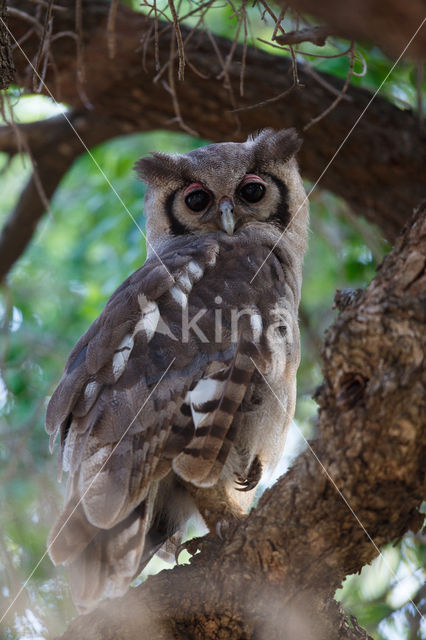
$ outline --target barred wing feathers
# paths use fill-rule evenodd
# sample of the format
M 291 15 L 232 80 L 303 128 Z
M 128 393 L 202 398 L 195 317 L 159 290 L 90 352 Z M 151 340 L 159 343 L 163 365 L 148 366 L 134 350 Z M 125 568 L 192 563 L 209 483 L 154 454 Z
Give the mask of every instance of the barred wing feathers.
M 70 564 L 74 600 L 79 604 L 94 602 L 105 592 L 112 596 L 122 593 L 139 570 L 141 558 L 148 559 L 144 544 L 152 517 L 156 482 L 168 474 L 172 467 L 176 474 L 198 486 L 211 486 L 216 482 L 227 459 L 235 434 L 234 416 L 244 397 L 256 364 L 263 368 L 268 358 L 268 344 L 262 339 L 255 343 L 253 336 L 259 328 L 250 313 L 239 323 L 237 340 L 233 339 L 230 318 L 223 318 L 223 335 L 216 337 L 214 317 L 220 292 L 220 308 L 247 307 L 255 309 L 261 319 L 278 292 L 266 292 L 261 280 L 250 286 L 250 279 L 269 253 L 269 247 L 260 245 L 253 250 L 212 236 L 193 239 L 176 239 L 161 256 L 163 263 L 152 257 L 117 289 L 98 318 L 77 343 L 67 361 L 64 375 L 48 404 L 46 425 L 52 443 L 60 435 L 60 464 L 69 474 L 66 505 L 49 536 L 49 552 L 54 562 Z M 186 308 L 189 320 L 201 313 L 198 329 L 183 335 L 182 314 Z M 276 286 L 283 287 L 284 277 L 281 273 Z M 220 249 L 221 259 L 215 262 Z

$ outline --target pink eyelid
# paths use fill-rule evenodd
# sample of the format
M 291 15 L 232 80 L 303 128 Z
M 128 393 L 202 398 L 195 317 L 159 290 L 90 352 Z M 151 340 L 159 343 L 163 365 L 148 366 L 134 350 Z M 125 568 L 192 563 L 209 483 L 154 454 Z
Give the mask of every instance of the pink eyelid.
M 241 185 L 243 185 L 248 182 L 257 182 L 261 184 L 265 185 L 265 181 L 261 178 L 258 176 L 254 174 L 247 174 L 243 179 L 241 183 Z
M 191 192 L 195 190 L 200 190 L 200 189 L 207 192 L 207 191 L 204 186 L 200 183 L 193 183 L 187 187 L 184 191 L 183 195 L 185 196 L 189 194 Z

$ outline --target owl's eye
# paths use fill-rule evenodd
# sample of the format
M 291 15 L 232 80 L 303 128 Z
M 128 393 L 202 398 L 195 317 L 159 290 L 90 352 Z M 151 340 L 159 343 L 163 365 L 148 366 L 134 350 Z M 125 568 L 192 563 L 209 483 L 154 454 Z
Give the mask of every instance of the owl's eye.
M 203 211 L 207 207 L 210 202 L 211 198 L 209 192 L 204 189 L 201 184 L 197 183 L 192 184 L 184 192 L 186 206 L 193 212 L 199 212 Z
M 250 203 L 254 203 L 258 202 L 262 199 L 265 194 L 266 189 L 265 184 L 263 180 L 257 176 L 253 175 L 247 175 L 241 183 L 239 191 L 239 195 L 245 200 Z

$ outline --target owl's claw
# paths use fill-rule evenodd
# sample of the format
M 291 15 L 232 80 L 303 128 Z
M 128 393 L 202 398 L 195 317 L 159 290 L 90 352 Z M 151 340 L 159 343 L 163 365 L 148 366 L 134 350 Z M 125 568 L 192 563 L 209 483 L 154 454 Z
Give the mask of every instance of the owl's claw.
M 248 478 L 244 479 L 242 477 L 238 476 L 237 475 L 236 484 L 240 486 L 235 489 L 242 492 L 246 492 L 252 490 L 258 484 L 258 480 L 249 480 Z
M 220 541 L 217 536 L 211 533 L 206 534 L 208 535 L 193 538 L 182 543 L 177 547 L 175 554 L 175 560 L 178 565 L 179 561 L 179 557 L 182 552 L 187 551 L 193 557 L 197 552 L 202 550 L 203 546 L 208 545 L 212 543 L 218 544 Z
M 198 542 L 203 538 L 198 537 L 181 543 L 177 548 L 175 554 L 175 558 L 176 564 L 179 564 L 179 557 L 182 552 L 187 551 L 192 557 L 199 550 L 199 546 Z
M 245 477 L 235 473 L 236 477 L 236 484 L 241 486 L 236 490 L 245 492 L 251 490 L 256 487 L 261 477 L 262 473 L 262 465 L 257 455 L 253 461 Z

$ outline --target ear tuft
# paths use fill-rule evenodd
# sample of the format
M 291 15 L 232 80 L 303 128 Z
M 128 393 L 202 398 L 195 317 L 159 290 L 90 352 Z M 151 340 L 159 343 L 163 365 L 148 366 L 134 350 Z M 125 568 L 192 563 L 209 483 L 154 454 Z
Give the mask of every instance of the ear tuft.
M 142 181 L 149 185 L 156 186 L 164 186 L 171 183 L 187 181 L 190 170 L 190 161 L 185 155 L 172 155 L 156 152 L 148 156 L 142 158 L 135 163 L 135 170 Z
M 162 153 L 153 153 L 152 155 L 142 158 L 135 163 L 134 168 L 141 180 L 147 184 L 152 185 L 160 185 L 170 180 L 171 175 L 175 173 L 176 162 L 172 156 Z
M 299 150 L 302 144 L 302 140 L 294 128 L 284 129 L 277 131 L 269 128 L 260 132 L 256 138 L 254 138 L 255 156 L 257 162 L 264 162 L 270 160 L 285 161 L 296 154 Z

